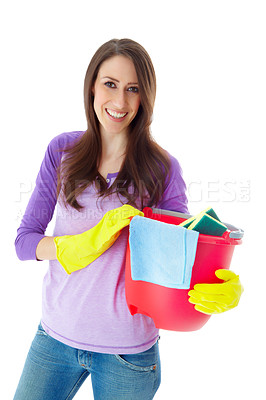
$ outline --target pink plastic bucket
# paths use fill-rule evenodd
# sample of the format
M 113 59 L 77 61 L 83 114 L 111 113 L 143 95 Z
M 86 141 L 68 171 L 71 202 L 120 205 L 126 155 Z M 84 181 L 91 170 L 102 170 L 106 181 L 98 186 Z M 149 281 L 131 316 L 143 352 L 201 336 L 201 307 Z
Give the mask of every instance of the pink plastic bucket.
M 209 320 L 210 316 L 199 312 L 194 309 L 194 305 L 188 302 L 188 291 L 193 288 L 196 283 L 212 283 L 221 282 L 215 275 L 215 271 L 220 268 L 229 269 L 235 246 L 242 243 L 243 231 L 239 230 L 231 225 L 226 224 L 229 230 L 221 237 L 199 234 L 195 260 L 193 267 L 191 280 L 190 289 L 174 289 L 143 281 L 133 281 L 131 276 L 130 247 L 128 242 L 126 261 L 125 282 L 126 300 L 131 314 L 141 313 L 152 318 L 157 328 L 178 331 L 192 331 L 200 329 Z M 157 209 L 146 208 L 143 211 L 145 217 L 176 225 L 177 225 L 191 216 Z

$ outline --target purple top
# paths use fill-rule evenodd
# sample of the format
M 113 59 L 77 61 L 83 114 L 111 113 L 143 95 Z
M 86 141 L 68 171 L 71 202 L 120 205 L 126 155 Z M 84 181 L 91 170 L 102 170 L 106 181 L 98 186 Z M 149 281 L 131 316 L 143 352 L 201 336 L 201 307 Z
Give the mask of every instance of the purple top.
M 128 229 L 124 229 L 114 245 L 87 267 L 68 275 L 57 260 L 49 261 L 49 267 L 43 281 L 42 324 L 46 332 L 54 338 L 72 347 L 84 350 L 115 354 L 138 353 L 148 349 L 158 340 L 158 330 L 155 326 L 152 319 L 141 314 L 131 315 L 126 304 L 125 293 L 125 260 L 128 235 Z M 95 226 L 107 211 L 123 205 L 116 194 L 97 202 L 97 193 L 95 185 L 88 186 L 79 197 L 79 201 L 84 207 L 80 212 L 69 206 L 65 207 L 56 197 L 57 174 L 56 170 L 60 163 L 64 148 L 75 141 L 83 132 L 68 132 L 55 137 L 49 144 L 36 181 L 36 185 L 28 204 L 17 234 L 15 245 L 19 260 L 36 260 L 36 247 L 40 240 L 44 237 L 47 226 L 51 220 L 56 208 L 55 223 L 53 236 L 58 236 L 81 233 Z M 187 213 L 187 199 L 185 193 L 186 188 L 178 161 L 171 155 L 171 176 L 158 208 Z M 109 186 L 113 183 L 117 174 L 108 174 Z

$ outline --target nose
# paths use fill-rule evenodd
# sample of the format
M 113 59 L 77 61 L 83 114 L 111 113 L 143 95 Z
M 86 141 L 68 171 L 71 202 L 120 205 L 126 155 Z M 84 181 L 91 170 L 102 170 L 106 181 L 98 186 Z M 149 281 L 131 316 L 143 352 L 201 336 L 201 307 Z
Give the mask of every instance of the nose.
M 119 90 L 113 92 L 116 92 L 114 93 L 112 101 L 114 105 L 117 109 L 121 109 L 121 110 L 126 106 L 127 102 L 126 98 L 126 94 L 124 90 Z

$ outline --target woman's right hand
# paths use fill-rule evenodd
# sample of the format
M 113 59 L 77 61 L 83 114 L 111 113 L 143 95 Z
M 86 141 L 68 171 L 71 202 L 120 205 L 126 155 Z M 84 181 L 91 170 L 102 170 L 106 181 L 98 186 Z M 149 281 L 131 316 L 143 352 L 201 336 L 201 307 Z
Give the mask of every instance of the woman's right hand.
M 56 248 L 54 240 L 54 237 L 47 236 L 43 238 L 42 238 L 38 244 L 36 250 L 36 259 L 39 260 L 55 260 L 57 259 L 56 252 Z

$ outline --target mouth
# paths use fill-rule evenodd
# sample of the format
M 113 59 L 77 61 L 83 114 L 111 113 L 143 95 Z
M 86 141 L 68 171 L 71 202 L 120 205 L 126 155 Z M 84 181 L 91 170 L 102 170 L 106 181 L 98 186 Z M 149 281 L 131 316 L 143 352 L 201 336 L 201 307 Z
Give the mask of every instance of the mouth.
M 127 112 L 123 113 L 120 113 L 107 108 L 105 110 L 107 114 L 111 119 L 119 122 L 124 120 L 128 113 Z

